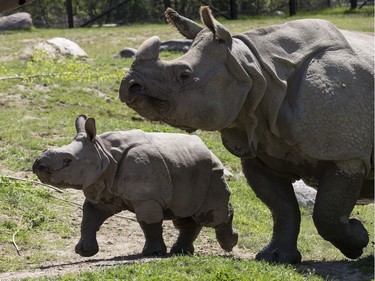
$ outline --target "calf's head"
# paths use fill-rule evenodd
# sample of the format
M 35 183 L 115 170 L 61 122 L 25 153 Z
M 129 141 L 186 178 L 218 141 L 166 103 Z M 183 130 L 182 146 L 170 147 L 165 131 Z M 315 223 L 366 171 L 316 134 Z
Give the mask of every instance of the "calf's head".
M 171 61 L 166 61 L 159 59 L 159 53 L 160 39 L 155 36 L 148 39 L 142 43 L 138 50 L 131 68 L 122 81 L 119 92 L 120 99 L 144 117 L 153 120 L 159 120 L 191 132 L 196 129 L 213 130 L 219 130 L 226 127 L 235 120 L 245 101 L 248 92 L 252 84 L 252 80 L 241 65 L 241 56 L 245 56 L 244 52 L 238 48 L 238 41 L 234 45 L 234 40 L 225 27 L 215 20 L 209 8 L 204 6 L 200 11 L 202 22 L 206 25 L 206 29 L 188 19 L 181 16 L 170 8 L 166 10 L 167 20 L 171 23 L 188 39 L 193 39 L 192 45 L 188 52 L 182 56 Z
M 76 128 L 77 134 L 72 142 L 68 145 L 59 148 L 46 150 L 38 157 L 33 165 L 33 171 L 42 182 L 62 188 L 67 188 L 82 189 L 96 182 L 107 168 L 110 162 L 108 158 L 100 146 L 97 142 L 95 122 L 94 118 L 88 118 L 81 114 L 76 120 Z

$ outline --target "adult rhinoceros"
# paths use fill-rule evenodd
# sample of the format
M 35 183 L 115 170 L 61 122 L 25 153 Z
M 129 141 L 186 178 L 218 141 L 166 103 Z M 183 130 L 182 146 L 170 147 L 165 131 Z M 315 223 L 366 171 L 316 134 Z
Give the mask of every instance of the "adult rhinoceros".
M 373 99 L 374 79 L 373 36 L 347 31 L 340 32 L 332 23 L 321 20 L 297 20 L 232 36 L 225 27 L 215 20 L 208 7 L 203 7 L 200 14 L 205 28 L 167 8 L 166 18 L 186 37 L 194 40 L 190 49 L 186 54 L 172 61 L 164 61 L 158 58 L 160 41 L 158 37 L 151 37 L 139 47 L 133 65 L 122 81 L 120 89 L 120 99 L 140 114 L 149 119 L 162 121 L 190 132 L 199 129 L 220 131 L 224 146 L 232 153 L 241 158 L 245 175 L 254 192 L 271 210 L 274 222 L 272 241 L 258 253 L 257 259 L 279 262 L 293 263 L 300 262 L 301 255 L 297 248 L 297 241 L 300 225 L 300 213 L 292 185 L 295 180 L 302 179 L 308 184 L 318 189 L 313 218 L 320 235 L 334 245 L 346 256 L 353 259 L 358 258 L 369 241 L 368 234 L 360 221 L 348 217 L 359 198 L 373 198 L 373 162 L 374 126 Z

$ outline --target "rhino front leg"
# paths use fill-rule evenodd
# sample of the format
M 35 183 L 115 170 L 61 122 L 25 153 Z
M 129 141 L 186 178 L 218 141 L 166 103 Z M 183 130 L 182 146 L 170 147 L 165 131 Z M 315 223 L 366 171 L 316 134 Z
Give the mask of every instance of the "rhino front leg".
M 99 248 L 96 237 L 96 233 L 107 218 L 111 217 L 114 213 L 103 209 L 90 202 L 86 199 L 83 206 L 83 217 L 81 225 L 81 237 L 78 243 L 75 247 L 75 252 L 80 255 L 85 257 L 89 257 L 95 255 L 99 250 Z
M 243 170 L 248 182 L 255 193 L 268 207 L 271 211 L 274 223 L 272 239 L 270 243 L 257 254 L 256 259 L 270 262 L 289 263 L 299 263 L 301 260 L 301 255 L 297 248 L 297 242 L 300 226 L 300 210 L 294 192 L 293 187 L 290 181 L 276 176 L 272 172 L 263 162 L 256 158 L 252 159 L 243 159 L 242 164 Z
M 326 166 L 319 179 L 319 187 L 314 208 L 313 218 L 319 234 L 326 240 L 330 241 L 336 247 L 347 257 L 353 259 L 359 258 L 363 252 L 363 248 L 367 246 L 369 239 L 368 233 L 359 220 L 355 219 L 348 219 L 354 207 L 360 193 L 364 177 L 360 171 L 361 164 L 356 164 L 352 165 L 357 168 L 357 173 L 349 174 L 343 170 L 332 164 Z
M 238 240 L 238 236 L 237 232 L 233 229 L 232 224 L 234 212 L 232 205 L 229 202 L 228 207 L 229 215 L 229 219 L 228 223 L 223 224 L 216 227 L 215 228 L 216 237 L 222 249 L 229 252 L 232 251 L 233 247 L 237 244 Z
M 179 235 L 177 240 L 172 247 L 170 251 L 171 254 L 194 254 L 194 248 L 193 244 L 200 232 L 202 228 L 193 218 L 189 217 L 187 218 L 181 218 L 173 220 L 174 225 L 179 231 Z
M 146 240 L 142 252 L 143 256 L 161 256 L 166 255 L 166 246 L 164 242 L 162 234 L 163 234 L 162 221 L 163 223 L 163 210 L 159 203 L 150 199 L 149 201 L 138 202 L 135 206 L 135 211 L 137 219 L 143 231 Z

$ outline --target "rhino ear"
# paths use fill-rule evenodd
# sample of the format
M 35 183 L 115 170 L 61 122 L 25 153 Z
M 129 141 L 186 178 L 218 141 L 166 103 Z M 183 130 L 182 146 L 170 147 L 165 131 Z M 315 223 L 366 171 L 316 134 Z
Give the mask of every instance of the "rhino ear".
M 95 139 L 96 135 L 96 128 L 95 119 L 93 118 L 88 118 L 85 123 L 85 129 L 87 136 L 90 141 L 93 141 Z
M 203 28 L 199 25 L 193 21 L 189 19 L 179 15 L 177 12 L 170 8 L 166 8 L 165 15 L 167 22 L 171 24 L 177 28 L 180 33 L 188 39 L 194 39 L 196 36 Z
M 210 8 L 207 6 L 203 6 L 200 10 L 201 19 L 204 24 L 213 32 L 215 39 L 219 41 L 219 42 L 223 42 L 227 45 L 230 50 L 232 46 L 232 37 L 229 31 L 221 24 L 217 21 L 216 20 L 213 15 Z
M 159 37 L 155 36 L 153 36 L 143 42 L 138 49 L 136 54 L 135 56 L 135 60 L 141 61 L 152 60 L 157 60 L 159 57 L 159 50 L 161 42 L 160 41 Z
M 76 119 L 75 124 L 77 134 L 84 132 L 85 132 L 85 122 L 87 118 L 87 116 L 82 114 L 83 115 L 79 115 Z

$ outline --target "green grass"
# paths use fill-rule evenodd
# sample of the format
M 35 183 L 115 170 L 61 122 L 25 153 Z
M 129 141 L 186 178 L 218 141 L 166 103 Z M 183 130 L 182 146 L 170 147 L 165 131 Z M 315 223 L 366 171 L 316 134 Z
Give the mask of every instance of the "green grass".
M 289 281 L 306 280 L 308 274 L 304 272 L 299 272 L 291 266 L 276 265 L 260 262 L 237 260 L 230 257 L 202 257 L 198 256 L 190 257 L 181 257 L 176 256 L 151 263 L 142 264 L 137 264 L 130 266 L 119 266 L 109 269 L 97 270 L 81 274 L 69 274 L 52 278 L 51 277 L 37 279 L 40 281 L 54 280 L 67 281 L 79 281 L 124 280 L 141 281 L 145 280 L 160 281 L 173 281 L 177 280 L 182 281 L 188 280 L 205 281 L 243 281 L 247 280 L 262 281 L 291 280 Z M 323 278 L 309 275 L 308 280 L 324 280 Z
M 33 29 L 28 32 L 8 32 L 0 34 L 0 55 L 0 70 L 0 77 L 24 76 L 24 79 L 14 79 L 0 80 L 0 169 L 12 172 L 26 172 L 30 174 L 33 161 L 44 149 L 69 143 L 75 134 L 74 122 L 77 115 L 84 113 L 97 119 L 98 133 L 113 130 L 124 130 L 140 128 L 146 131 L 181 132 L 161 123 L 143 120 L 118 100 L 118 90 L 121 79 L 132 63 L 131 59 L 116 60 L 112 57 L 124 47 L 138 47 L 143 40 L 153 35 L 158 35 L 163 39 L 181 38 L 176 29 L 163 25 L 150 24 L 119 27 L 63 30 L 45 30 Z M 36 267 L 45 260 L 58 261 L 57 251 L 65 251 L 64 237 L 77 233 L 79 229 L 72 229 L 69 212 L 77 212 L 76 208 L 54 198 L 50 192 L 31 184 L 15 181 L 0 176 L 0 251 L 0 272 Z M 297 272 L 295 268 L 234 259 L 227 257 L 211 257 L 195 256 L 163 259 L 155 263 L 137 264 L 62 277 L 58 280 L 100 280 L 103 275 L 107 281 L 131 276 L 132 280 L 173 280 L 177 277 L 185 280 L 241 280 L 271 280 L 322 280 L 317 274 Z M 229 180 L 235 212 L 234 224 L 240 234 L 239 247 L 245 248 L 251 253 L 255 253 L 268 243 L 271 237 L 273 224 L 270 212 L 256 197 L 242 176 L 239 159 L 230 154 L 222 145 L 219 133 L 197 131 L 199 135 L 235 176 Z M 39 53 L 33 61 L 24 61 L 17 58 L 24 47 L 35 44 L 35 39 L 48 39 L 56 36 L 68 38 L 76 42 L 88 53 L 90 60 L 82 61 L 72 59 L 52 61 Z M 342 261 L 344 257 L 338 250 L 319 236 L 313 224 L 310 211 L 302 209 L 302 221 L 299 244 L 304 260 Z M 339 28 L 374 32 L 373 10 L 366 8 L 365 12 L 348 13 L 343 10 L 328 10 L 315 14 L 299 14 L 295 19 L 306 17 L 324 18 L 334 22 Z M 290 21 L 289 17 L 243 18 L 237 21 L 221 20 L 233 33 L 244 31 L 258 27 Z M 370 234 L 370 242 L 364 253 L 365 259 L 373 255 L 374 227 L 374 206 L 357 206 L 352 215 L 362 220 Z M 13 233 L 24 255 L 18 256 L 12 243 Z M 54 239 L 55 249 L 46 249 L 45 244 L 48 239 Z M 179 55 L 174 53 L 162 53 L 163 58 L 170 59 Z M 363 270 L 373 269 L 365 262 Z M 207 233 L 214 238 L 214 232 Z
M 55 204 L 57 205 L 57 201 L 52 197 L 52 193 L 44 188 L 33 186 L 31 182 L 15 181 L 6 177 L 0 176 L 0 204 L 1 208 L 0 217 L 0 247 L 2 254 L 0 257 L 0 272 L 23 269 L 31 264 L 38 264 L 54 256 L 45 249 L 44 245 L 48 239 L 60 238 L 70 234 L 70 230 L 69 225 L 64 220 L 65 213 L 63 208 L 59 207 L 52 208 L 51 206 Z M 57 239 L 56 242 L 60 247 L 63 241 Z M 18 255 L 16 248 L 17 246 L 22 254 Z M 34 254 L 44 251 L 44 254 Z

